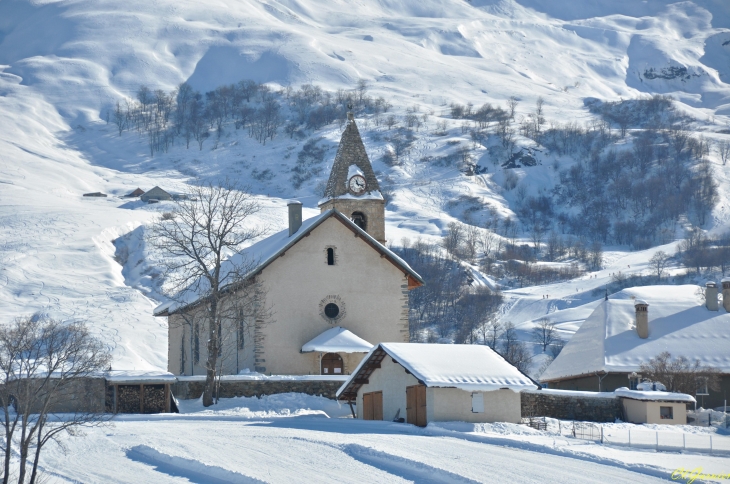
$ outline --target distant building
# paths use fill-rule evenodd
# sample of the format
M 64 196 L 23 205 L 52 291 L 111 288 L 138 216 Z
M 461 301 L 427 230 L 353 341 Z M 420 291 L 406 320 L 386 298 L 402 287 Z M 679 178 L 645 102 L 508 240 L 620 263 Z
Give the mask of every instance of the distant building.
M 354 369 L 376 342 L 404 342 L 409 340 L 408 300 L 410 290 L 423 284 L 421 277 L 404 261 L 384 245 L 384 202 L 354 120 L 350 114 L 332 169 L 325 199 L 320 202 L 321 213 L 302 222 L 302 205 L 298 202 L 289 202 L 289 227 L 241 251 L 233 259 L 253 261 L 255 266 L 243 277 L 261 283 L 266 293 L 265 307 L 271 307 L 271 321 L 257 321 L 247 324 L 225 321 L 240 328 L 234 336 L 225 341 L 221 353 L 223 374 L 235 374 L 245 369 L 275 375 L 347 375 Z M 189 322 L 203 309 L 198 292 L 187 303 L 168 302 L 155 309 L 153 314 L 169 318 L 168 370 L 181 375 L 205 374 L 207 329 Z
M 720 392 L 709 389 L 700 380 L 695 395 L 698 404 L 706 408 L 721 406 L 730 396 L 730 279 L 723 279 L 723 307 L 718 307 L 716 283 L 708 283 L 704 304 L 698 303 L 697 286 L 692 285 L 672 286 L 654 286 L 626 289 L 603 301 L 584 322 L 559 355 L 540 377 L 541 381 L 556 389 L 595 391 L 612 391 L 621 387 L 636 389 L 641 380 L 640 366 L 667 350 L 673 358 L 684 356 L 691 362 L 699 360 L 702 365 L 716 368 L 722 373 Z
M 158 186 L 155 187 L 141 195 L 140 198 L 143 201 L 148 202 L 151 200 L 163 201 L 172 200 L 172 195 Z
M 136 188 L 135 190 L 125 196 L 125 198 L 128 198 L 139 197 L 145 193 L 145 191 L 140 188 Z
M 509 422 L 518 423 L 522 420 L 520 391 L 537 389 L 538 385 L 486 345 L 427 344 L 409 343 L 381 343 L 369 353 L 350 377 L 337 392 L 337 399 L 356 404 L 358 418 L 368 420 L 381 420 L 392 421 L 403 417 L 405 422 L 420 426 L 436 421 L 490 422 Z

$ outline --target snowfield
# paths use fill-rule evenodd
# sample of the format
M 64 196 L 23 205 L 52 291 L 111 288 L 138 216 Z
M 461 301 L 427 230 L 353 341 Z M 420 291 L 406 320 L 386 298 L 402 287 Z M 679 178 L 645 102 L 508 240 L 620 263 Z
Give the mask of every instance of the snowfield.
M 510 96 L 519 97 L 518 116 L 526 116 L 542 96 L 548 120 L 585 122 L 593 117 L 583 105 L 586 97 L 612 101 L 668 94 L 676 98 L 678 109 L 696 119 L 690 129 L 713 141 L 730 140 L 730 9 L 725 0 L 598 0 L 586 2 L 543 0 L 265 0 L 156 0 L 0 0 L 0 306 L 4 320 L 35 314 L 87 322 L 113 351 L 115 370 L 167 370 L 166 320 L 151 316 L 161 299 L 159 269 L 144 240 L 145 226 L 170 208 L 170 202 L 148 205 L 122 197 L 136 188 L 183 192 L 188 183 L 229 176 L 249 186 L 264 206 L 256 221 L 274 233 L 286 226 L 286 199 L 302 200 L 305 219 L 318 214 L 316 186 L 328 175 L 341 132 L 336 122 L 310 133 L 325 150 L 322 172 L 295 190 L 291 180 L 292 167 L 306 140 L 280 134 L 264 146 L 228 125 L 219 142 L 186 148 L 179 138 L 169 152 L 151 154 L 145 137 L 131 129 L 120 135 L 106 116 L 116 103 L 133 98 L 140 84 L 169 92 L 185 80 L 201 92 L 245 79 L 268 83 L 275 89 L 312 83 L 326 90 L 353 89 L 360 78 L 368 81 L 371 95 L 385 97 L 398 117 L 414 106 L 428 118 L 399 167 L 384 163 L 386 128 L 367 116 L 356 119 L 375 170 L 393 193 L 386 210 L 387 239 L 397 246 L 403 238 L 438 241 L 451 221 L 464 219 L 464 206 L 448 202 L 475 196 L 501 218 L 514 217 L 518 194 L 505 188 L 506 176 L 486 147 L 474 150 L 481 172 L 469 177 L 454 167 L 422 162 L 427 156 L 443 156 L 472 141 L 449 116 L 450 102 L 504 105 Z M 422 429 L 397 423 L 356 421 L 336 402 L 286 395 L 259 400 L 235 399 L 204 411 L 197 402 L 181 402 L 181 415 L 118 416 L 111 427 L 88 429 L 84 438 L 64 439 L 68 452 L 54 445 L 45 450 L 41 465 L 50 482 L 536 482 L 656 482 L 669 480 L 673 469 L 703 467 L 705 472 L 730 472 L 727 456 L 628 449 L 541 433 L 522 426 L 443 424 Z M 674 255 L 675 242 L 645 250 L 606 246 L 604 268 L 563 283 L 507 290 L 501 320 L 514 322 L 525 339 L 537 318 L 549 317 L 568 340 L 596 307 L 613 273 L 648 274 L 648 260 L 658 249 Z M 534 150 L 537 166 L 511 170 L 530 195 L 547 193 L 558 180 L 557 166 L 568 166 L 569 158 Z M 709 156 L 721 198 L 704 228 L 711 234 L 730 230 L 730 171 L 713 151 Z M 497 282 L 475 271 L 476 283 L 495 287 Z M 447 122 L 446 136 L 433 135 L 439 122 Z M 518 147 L 536 148 L 531 141 L 518 137 Z M 89 192 L 105 192 L 106 198 L 82 197 Z
M 223 399 L 216 410 L 204 410 L 199 402 L 185 404 L 180 415 L 118 416 L 111 427 L 87 430 L 85 438 L 64 439 L 68 450 L 65 454 L 56 446 L 49 448 L 43 462 L 43 470 L 50 482 L 186 482 L 225 483 L 270 482 L 412 482 L 426 483 L 519 482 L 529 483 L 560 482 L 602 483 L 609 482 L 667 482 L 674 469 L 703 467 L 705 473 L 724 471 L 728 457 L 686 453 L 660 452 L 607 446 L 537 431 L 521 425 L 448 423 L 432 424 L 423 429 L 407 424 L 353 420 L 345 417 L 349 409 L 326 399 L 298 394 L 286 394 L 261 398 Z

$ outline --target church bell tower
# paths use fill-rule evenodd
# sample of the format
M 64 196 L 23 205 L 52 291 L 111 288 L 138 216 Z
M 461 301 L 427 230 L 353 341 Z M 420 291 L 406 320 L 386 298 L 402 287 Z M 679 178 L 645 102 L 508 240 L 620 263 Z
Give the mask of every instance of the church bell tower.
M 327 185 L 324 198 L 320 201 L 319 206 L 322 211 L 334 209 L 344 214 L 380 243 L 385 243 L 384 215 L 385 202 L 379 188 L 378 180 L 375 176 L 352 113 L 348 112 L 348 121 L 342 136 Z

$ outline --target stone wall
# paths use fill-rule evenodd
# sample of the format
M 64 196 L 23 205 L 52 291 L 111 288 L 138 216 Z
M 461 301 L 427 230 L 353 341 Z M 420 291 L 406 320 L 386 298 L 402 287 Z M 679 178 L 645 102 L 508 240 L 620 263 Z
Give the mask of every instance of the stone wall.
M 565 420 L 571 420 L 601 422 L 614 422 L 616 418 L 623 418 L 623 413 L 619 398 L 606 396 L 578 396 L 574 394 L 561 395 L 555 392 L 537 391 L 521 391 L 521 401 L 522 417 L 547 417 Z
M 266 380 L 224 381 L 220 384 L 220 398 L 227 398 L 243 396 L 247 397 L 269 395 L 283 393 L 301 393 L 334 399 L 336 392 L 342 384 L 342 381 L 322 380 L 280 380 L 276 381 Z M 197 399 L 203 394 L 204 380 L 183 380 L 171 385 L 171 390 L 174 396 L 179 399 Z

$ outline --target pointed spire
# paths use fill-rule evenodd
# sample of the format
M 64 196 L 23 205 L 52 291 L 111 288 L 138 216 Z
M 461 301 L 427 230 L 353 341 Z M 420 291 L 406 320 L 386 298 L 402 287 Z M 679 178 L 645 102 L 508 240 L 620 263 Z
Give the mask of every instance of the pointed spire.
M 347 125 L 342 135 L 330 176 L 326 187 L 324 199 L 330 199 L 337 198 L 350 193 L 348 187 L 348 177 L 351 172 L 360 171 L 366 180 L 366 193 L 380 190 L 378 181 L 374 173 L 352 113 L 348 112 L 348 118 Z M 356 169 L 349 169 L 354 165 Z

